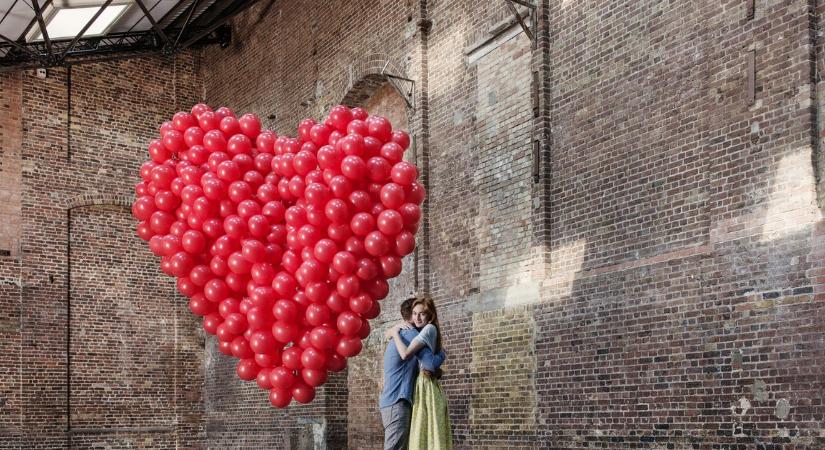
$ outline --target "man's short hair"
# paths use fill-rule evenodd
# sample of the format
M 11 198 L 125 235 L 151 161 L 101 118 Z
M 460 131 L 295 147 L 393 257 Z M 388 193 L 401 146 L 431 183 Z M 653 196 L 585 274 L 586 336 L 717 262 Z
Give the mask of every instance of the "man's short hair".
M 400 306 L 400 311 L 402 318 L 406 321 L 410 321 L 412 316 L 412 305 L 416 299 L 414 296 L 403 301 Z

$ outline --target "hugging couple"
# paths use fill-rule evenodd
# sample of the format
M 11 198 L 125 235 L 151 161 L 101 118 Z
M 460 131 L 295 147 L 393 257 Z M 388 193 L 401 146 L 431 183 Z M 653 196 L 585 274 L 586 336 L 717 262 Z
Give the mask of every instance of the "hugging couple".
M 390 340 L 385 351 L 383 364 L 384 384 L 379 403 L 384 430 L 384 449 L 440 450 L 453 448 L 446 398 L 438 381 L 441 376 L 441 366 L 446 356 L 441 345 L 441 332 L 435 307 L 431 298 L 408 298 L 401 305 L 400 311 L 403 320 L 385 333 L 385 337 Z

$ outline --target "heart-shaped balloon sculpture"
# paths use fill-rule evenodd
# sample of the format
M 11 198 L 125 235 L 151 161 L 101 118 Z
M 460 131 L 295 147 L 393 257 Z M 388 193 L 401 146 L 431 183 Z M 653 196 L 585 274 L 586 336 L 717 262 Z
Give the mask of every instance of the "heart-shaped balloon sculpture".
M 299 124 L 296 138 L 281 136 L 262 128 L 259 119 L 251 113 L 238 118 L 225 106 L 214 111 L 199 103 L 188 112 L 178 112 L 160 127 L 161 138 L 149 143 L 150 160 L 142 165 L 132 212 L 139 221 L 137 233 L 161 259 L 162 272 L 177 278 L 178 291 L 190 298 L 189 309 L 203 319 L 203 329 L 218 337 L 220 351 L 238 358 L 237 373 L 242 380 L 256 380 L 276 407 L 286 407 L 292 399 L 305 404 L 315 397 L 315 388 L 325 383 L 329 372 L 345 369 L 347 358 L 357 355 L 370 331 L 368 320 L 379 316 L 379 301 L 389 294 L 388 280 L 402 272 L 401 258 L 413 251 L 425 193 L 414 165 L 401 159 L 410 142 L 407 132 L 393 130 L 387 118 L 369 115 L 364 109 L 335 106 L 322 124 L 308 118 Z

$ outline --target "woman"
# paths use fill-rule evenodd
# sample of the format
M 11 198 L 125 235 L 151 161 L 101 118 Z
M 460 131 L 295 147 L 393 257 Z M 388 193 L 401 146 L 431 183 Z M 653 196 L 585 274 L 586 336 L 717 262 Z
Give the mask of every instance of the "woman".
M 442 389 L 435 377 L 425 374 L 417 377 L 414 396 L 410 433 L 409 449 L 443 450 L 452 448 L 451 431 L 446 398 Z M 438 353 L 441 349 L 441 341 L 440 330 L 436 309 L 432 299 L 427 297 L 416 299 L 413 304 L 412 319 L 414 326 L 421 331 L 407 346 L 400 336 L 400 329 L 405 328 L 403 323 L 396 326 L 392 329 L 392 338 L 402 359 L 406 359 L 413 356 L 421 349 L 426 346 L 434 353 Z

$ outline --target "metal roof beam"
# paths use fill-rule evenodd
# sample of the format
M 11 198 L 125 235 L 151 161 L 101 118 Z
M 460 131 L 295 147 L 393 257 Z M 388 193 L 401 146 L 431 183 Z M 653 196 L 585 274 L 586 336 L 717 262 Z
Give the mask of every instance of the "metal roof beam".
M 100 7 L 94 15 L 85 25 L 66 48 L 61 55 L 60 59 L 63 60 L 66 56 L 73 48 L 83 35 L 88 29 L 97 19 L 113 0 L 106 0 Z

